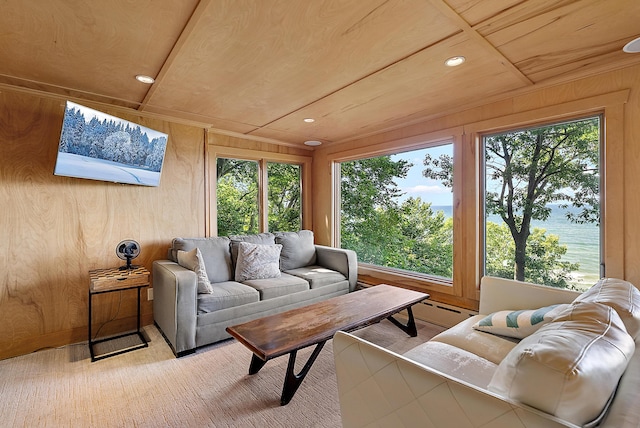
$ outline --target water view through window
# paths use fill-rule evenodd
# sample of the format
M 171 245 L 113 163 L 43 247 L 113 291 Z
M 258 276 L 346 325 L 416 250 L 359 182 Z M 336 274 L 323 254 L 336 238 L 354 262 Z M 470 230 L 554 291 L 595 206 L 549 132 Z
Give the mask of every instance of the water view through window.
M 341 246 L 356 251 L 360 262 L 450 279 L 453 274 L 453 219 L 445 214 L 446 209 L 437 209 L 435 205 L 452 208 L 451 178 L 433 178 L 425 176 L 426 166 L 434 161 L 438 163 L 441 156 L 451 159 L 453 155 L 453 145 L 449 144 L 392 155 L 341 163 Z
M 551 213 L 548 219 L 544 221 L 532 220 L 532 227 L 545 230 L 547 235 L 557 235 L 559 245 L 566 246 L 566 252 L 563 256 L 563 260 L 575 264 L 579 264 L 580 269 L 570 272 L 573 278 L 571 282 L 581 288 L 587 288 L 595 283 L 600 278 L 600 231 L 598 225 L 590 223 L 582 224 L 575 224 L 567 219 L 567 212 L 577 213 L 576 208 L 562 208 L 557 205 L 550 205 Z M 442 212 L 446 218 L 452 218 L 452 205 L 433 205 L 432 209 L 436 212 Z M 495 215 L 489 215 L 487 220 L 496 224 L 502 223 L 502 219 Z
M 596 282 L 600 275 L 600 118 L 596 117 L 533 128 L 516 130 L 483 137 L 485 169 L 485 274 L 521 280 L 564 288 L 584 289 Z
M 479 195 L 485 220 L 478 226 L 483 233 L 484 274 L 527 281 L 562 288 L 586 289 L 600 278 L 600 117 L 593 117 L 569 122 L 484 136 L 479 147 L 484 154 L 484 194 Z M 340 246 L 357 252 L 360 262 L 444 278 L 453 278 L 453 143 L 413 151 L 341 163 Z

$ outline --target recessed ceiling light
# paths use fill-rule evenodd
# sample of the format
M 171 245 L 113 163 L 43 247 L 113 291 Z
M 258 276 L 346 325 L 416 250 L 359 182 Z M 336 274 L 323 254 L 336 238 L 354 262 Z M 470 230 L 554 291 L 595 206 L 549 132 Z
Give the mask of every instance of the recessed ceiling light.
M 139 81 L 146 84 L 153 84 L 155 81 L 155 79 L 149 76 L 143 75 L 136 75 L 135 78 Z
M 307 123 L 311 123 L 315 122 L 315 119 L 311 118 L 306 118 L 302 120 Z
M 637 38 L 629 42 L 623 47 L 623 51 L 629 53 L 640 53 L 640 37 Z
M 458 66 L 465 62 L 466 58 L 463 56 L 455 56 L 450 58 L 449 58 L 445 61 L 445 65 L 452 67 Z
M 322 142 L 321 141 L 313 140 L 308 140 L 310 141 L 305 141 L 304 144 L 308 146 L 318 146 L 322 144 Z

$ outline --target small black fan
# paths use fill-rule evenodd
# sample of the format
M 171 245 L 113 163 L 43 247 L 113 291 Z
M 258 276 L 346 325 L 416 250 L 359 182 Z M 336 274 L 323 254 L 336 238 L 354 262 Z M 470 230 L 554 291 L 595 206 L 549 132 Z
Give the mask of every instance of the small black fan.
M 125 270 L 134 269 L 139 266 L 131 265 L 131 260 L 137 257 L 140 253 L 140 245 L 136 241 L 132 240 L 122 240 L 116 247 L 116 253 L 119 258 L 126 261 L 128 263 L 124 266 L 120 266 L 120 270 Z

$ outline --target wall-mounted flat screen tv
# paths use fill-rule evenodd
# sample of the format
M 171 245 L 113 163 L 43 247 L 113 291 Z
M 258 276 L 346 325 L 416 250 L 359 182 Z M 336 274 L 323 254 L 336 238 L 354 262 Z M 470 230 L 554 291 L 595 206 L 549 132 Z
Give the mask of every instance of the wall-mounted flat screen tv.
M 168 135 L 69 101 L 67 100 L 54 175 L 148 186 L 159 186 Z

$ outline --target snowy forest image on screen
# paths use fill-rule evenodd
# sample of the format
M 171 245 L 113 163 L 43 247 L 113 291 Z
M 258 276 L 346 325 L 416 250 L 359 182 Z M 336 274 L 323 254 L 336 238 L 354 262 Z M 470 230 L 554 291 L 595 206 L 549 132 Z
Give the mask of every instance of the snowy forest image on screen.
M 149 186 L 158 186 L 167 142 L 167 134 L 162 133 L 110 115 L 67 101 L 60 140 L 57 160 L 54 174 L 73 177 Z

